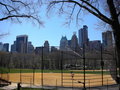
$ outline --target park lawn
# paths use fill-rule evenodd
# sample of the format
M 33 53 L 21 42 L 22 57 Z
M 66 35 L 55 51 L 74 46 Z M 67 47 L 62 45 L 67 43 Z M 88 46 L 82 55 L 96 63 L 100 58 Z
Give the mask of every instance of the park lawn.
M 49 89 L 37 88 L 29 88 L 25 87 L 23 88 L 23 87 L 19 89 L 21 90 L 57 90 L 55 89 Z M 18 89 L 13 89 L 16 90 Z
M 71 72 L 75 73 L 79 73 L 83 74 L 85 72 L 82 70 L 76 70 L 78 71 L 74 70 L 61 70 L 63 71 L 59 70 L 47 70 L 33 69 L 10 69 L 4 68 L 0 68 L 0 73 L 42 73 L 40 72 L 47 73 L 71 73 Z M 102 74 L 102 72 L 99 70 L 86 70 L 85 73 L 88 74 Z M 110 72 L 108 71 L 103 71 L 103 75 L 104 74 L 110 74 Z

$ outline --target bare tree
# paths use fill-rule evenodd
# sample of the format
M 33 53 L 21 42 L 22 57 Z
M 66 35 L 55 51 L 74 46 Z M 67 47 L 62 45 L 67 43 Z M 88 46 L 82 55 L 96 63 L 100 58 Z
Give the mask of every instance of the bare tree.
M 0 21 L 8 20 L 8 19 L 15 22 L 21 23 L 23 20 L 24 22 L 23 18 L 26 19 L 32 20 L 33 23 L 39 23 L 39 25 L 42 25 L 43 23 L 40 19 L 38 10 L 40 10 L 41 2 L 41 0 L 33 1 L 35 0 L 28 0 L 30 1 L 26 0 L 0 0 L 0 9 L 1 7 L 0 14 Z
M 80 16 L 80 15 L 82 12 L 80 11 L 86 11 L 90 13 L 98 18 L 102 21 L 106 23 L 111 26 L 114 36 L 115 40 L 115 42 L 117 50 L 117 55 L 119 63 L 118 62 L 119 70 L 120 73 L 120 30 L 119 32 L 120 28 L 120 24 L 119 20 L 120 16 L 120 4 L 119 0 L 104 0 L 104 3 L 105 3 L 108 8 L 107 9 L 107 14 L 103 13 L 102 7 L 99 6 L 103 3 L 103 1 L 101 0 L 54 0 L 50 1 L 50 2 L 48 6 L 48 11 L 52 10 L 50 9 L 56 9 L 54 8 L 58 9 L 60 15 L 61 14 L 65 14 L 69 15 L 69 22 L 67 23 L 71 23 L 71 20 L 76 17 L 76 21 L 78 24 Z M 117 81 L 119 80 L 120 76 L 120 75 L 115 78 L 113 78 Z

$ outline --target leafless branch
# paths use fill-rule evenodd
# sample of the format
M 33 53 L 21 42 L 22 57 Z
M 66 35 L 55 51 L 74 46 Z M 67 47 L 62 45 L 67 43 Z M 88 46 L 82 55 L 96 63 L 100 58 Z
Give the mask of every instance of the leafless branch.
M 63 2 L 60 8 L 60 12 L 63 12 L 63 8 L 64 2 Z
M 17 14 L 18 14 L 17 10 L 15 10 L 17 9 L 9 5 L 5 4 L 1 2 L 0 1 L 0 5 L 4 6 L 10 15 L 11 13 L 11 12 L 15 11 L 16 13 Z M 10 7 L 12 10 L 9 10 Z
M 29 4 L 23 2 L 18 0 L 10 0 L 13 2 L 20 3 L 24 5 L 24 6 L 28 6 Z
M 10 0 L 6 1 L 2 0 L 4 1 L 0 1 L 0 7 L 4 8 L 2 9 L 0 14 L 2 14 L 1 18 L 0 16 L 0 21 L 6 20 L 9 19 L 12 21 L 18 20 L 16 21 L 20 23 L 22 22 L 20 18 L 29 18 L 31 20 L 35 20 L 35 22 L 36 22 L 40 25 L 44 24 L 41 22 L 39 16 L 38 18 L 39 13 L 38 15 L 39 12 L 37 10 L 39 9 L 34 6 L 34 5 L 37 3 L 33 1 L 29 1 L 15 0 Z M 39 2 L 41 1 L 39 0 L 38 0 Z
M 89 6 L 94 9 L 95 11 L 92 10 L 84 5 L 83 5 L 78 2 L 73 0 L 68 0 L 68 1 L 53 1 L 50 3 L 51 6 L 53 3 L 54 5 L 58 3 L 66 2 L 65 3 L 74 3 L 74 4 L 77 4 L 79 7 L 83 8 L 100 19 L 109 24 L 112 24 L 112 20 L 105 16 L 97 8 L 94 8 L 92 5 L 89 5 L 89 3 L 87 1 L 84 0 L 79 0 L 87 4 Z M 96 12 L 95 12 L 96 11 Z
M 7 20 L 7 19 L 15 17 L 15 18 L 19 17 L 20 18 L 31 18 L 35 20 L 40 24 L 43 24 L 39 19 L 30 15 L 10 15 L 12 16 L 8 16 L 1 18 L 0 17 L 0 21 Z
M 76 25 L 78 25 L 79 15 L 82 9 L 81 6 L 77 14 L 76 19 Z M 80 4 L 83 5 L 83 2 Z

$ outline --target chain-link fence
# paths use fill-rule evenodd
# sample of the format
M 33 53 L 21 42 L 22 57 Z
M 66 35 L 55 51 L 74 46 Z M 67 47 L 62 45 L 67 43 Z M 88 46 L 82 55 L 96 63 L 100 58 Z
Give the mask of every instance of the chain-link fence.
M 12 53 L 0 52 L 0 78 L 3 79 L 13 82 L 31 84 L 29 85 L 49 86 L 53 86 L 72 87 L 85 87 L 83 88 L 90 87 L 99 86 L 116 84 L 116 81 L 115 81 L 117 74 L 117 61 L 115 57 L 116 57 L 114 52 L 110 52 L 102 50 L 103 51 L 92 51 L 85 49 L 86 50 L 80 49 L 76 51 L 69 48 L 62 50 L 58 47 L 49 47 L 51 48 L 40 47 L 39 49 L 35 50 L 35 53 L 29 54 Z

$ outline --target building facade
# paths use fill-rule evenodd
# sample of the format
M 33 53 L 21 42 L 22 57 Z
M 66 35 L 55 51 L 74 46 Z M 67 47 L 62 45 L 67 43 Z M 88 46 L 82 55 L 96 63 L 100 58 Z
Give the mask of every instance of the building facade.
M 113 42 L 112 31 L 105 31 L 107 32 L 103 32 L 102 35 L 102 41 L 104 49 L 108 48 L 112 48 L 113 46 Z
M 89 44 L 89 49 L 92 51 L 100 51 L 101 49 L 101 41 L 99 40 L 93 40 L 95 41 L 90 41 Z
M 27 53 L 34 53 L 34 45 L 33 47 L 32 42 L 28 42 L 28 49 Z
M 3 51 L 8 52 L 9 52 L 9 43 L 4 43 L 3 46 Z
M 19 53 L 27 53 L 28 49 L 27 51 L 28 47 L 28 36 L 26 35 L 20 35 L 16 37 L 16 51 Z
M 14 41 L 14 42 L 11 46 L 11 52 L 16 52 L 16 41 Z
M 68 45 L 68 41 L 66 36 L 62 36 L 61 40 L 60 41 L 60 50 L 65 51 L 67 50 Z
M 88 36 L 88 28 L 85 24 L 83 27 L 84 28 L 81 28 L 78 32 L 79 44 L 80 47 L 83 47 L 83 45 L 88 46 L 89 41 Z
M 70 44 L 70 48 L 74 51 L 77 51 L 79 47 L 78 43 L 78 39 L 75 32 L 74 32 L 72 36 Z
M 0 42 L 0 51 L 3 51 L 3 44 L 4 43 Z
M 44 47 L 43 52 L 45 53 L 49 53 L 49 42 L 46 40 L 44 43 Z

